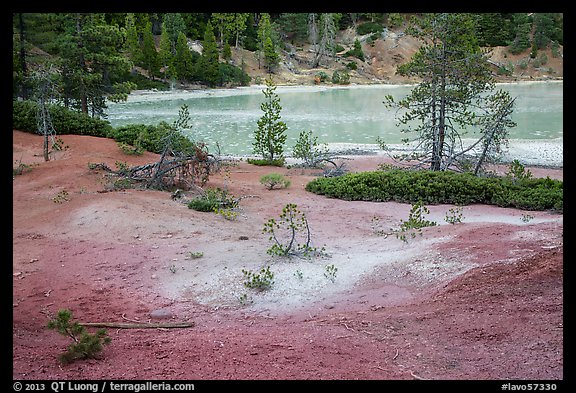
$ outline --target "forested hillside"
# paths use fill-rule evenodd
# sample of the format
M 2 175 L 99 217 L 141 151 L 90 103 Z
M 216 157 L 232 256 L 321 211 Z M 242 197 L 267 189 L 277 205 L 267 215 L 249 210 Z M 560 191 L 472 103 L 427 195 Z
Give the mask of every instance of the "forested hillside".
M 396 67 L 410 60 L 422 45 L 411 28 L 411 18 L 419 18 L 421 14 L 379 13 L 278 13 L 93 13 L 89 14 L 41 13 L 15 13 L 13 19 L 13 99 L 43 98 L 54 100 L 64 106 L 95 116 L 102 115 L 106 100 L 124 100 L 133 89 L 160 89 L 196 87 L 230 87 L 264 83 L 269 74 L 277 84 L 403 83 L 416 81 L 396 74 Z M 547 13 L 484 13 L 475 15 L 478 44 L 491 52 L 488 58 L 493 67 L 493 73 L 500 81 L 536 78 L 563 78 L 563 15 Z

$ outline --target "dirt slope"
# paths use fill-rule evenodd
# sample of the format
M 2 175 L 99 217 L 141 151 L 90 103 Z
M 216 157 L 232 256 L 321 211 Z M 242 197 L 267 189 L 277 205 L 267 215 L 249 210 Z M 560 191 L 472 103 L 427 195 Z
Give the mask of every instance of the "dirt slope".
M 371 44 L 366 40 L 368 36 L 358 36 L 353 28 L 339 32 L 336 40 L 347 50 L 352 48 L 355 40 L 360 39 L 365 58 L 365 62 L 352 57 L 342 57 L 344 51 L 334 58 L 324 57 L 317 68 L 310 68 L 314 55 L 311 46 L 292 47 L 280 53 L 281 61 L 273 76 L 275 83 L 281 85 L 310 85 L 315 83 L 314 77 L 320 71 L 324 72 L 330 77 L 326 84 L 331 84 L 331 76 L 335 70 L 344 70 L 347 63 L 356 62 L 357 70 L 347 70 L 350 75 L 350 82 L 354 84 L 366 84 L 383 83 L 400 84 L 417 82 L 416 79 L 404 77 L 396 74 L 397 67 L 411 59 L 421 46 L 421 41 L 404 33 L 404 28 L 392 29 Z M 555 56 L 550 49 L 540 50 L 538 55 L 545 55 L 547 61 L 539 66 L 535 60 L 530 58 L 530 49 L 515 55 L 508 52 L 508 47 L 495 47 L 490 49 L 489 58 L 492 63 L 494 77 L 499 82 L 508 82 L 538 80 L 563 79 L 563 56 Z M 264 67 L 260 67 L 255 53 L 241 49 L 233 49 L 233 62 L 240 67 L 242 63 L 245 70 L 252 78 L 252 83 L 263 83 L 268 73 Z M 499 72 L 498 65 L 512 69 L 512 74 L 506 75 Z M 559 53 L 563 54 L 563 47 L 559 47 Z
M 13 379 L 144 379 L 149 380 L 268 379 L 473 380 L 490 379 L 563 380 L 563 216 L 547 212 L 527 212 L 481 205 L 465 206 L 463 223 L 450 225 L 442 221 L 450 205 L 430 206 L 430 218 L 442 225 L 425 229 L 422 236 L 405 243 L 393 236 L 377 236 L 371 226 L 374 215 L 391 227 L 407 217 L 410 206 L 397 203 L 344 202 L 304 192 L 304 185 L 316 175 L 311 170 L 279 169 L 293 181 L 289 189 L 266 191 L 258 179 L 271 169 L 238 162 L 212 177 L 208 186 L 228 187 L 232 194 L 246 196 L 241 203 L 242 213 L 235 222 L 214 214 L 195 212 L 163 192 L 136 190 L 105 192 L 103 173 L 88 170 L 88 163 L 105 163 L 114 169 L 116 161 L 133 165 L 156 161 L 157 156 L 149 153 L 138 157 L 124 155 L 112 140 L 74 135 L 61 136 L 68 148 L 48 163 L 41 161 L 42 137 L 13 131 L 13 160 L 32 167 L 13 179 L 12 374 Z M 196 325 L 188 329 L 108 329 L 112 341 L 99 360 L 79 361 L 63 367 L 56 359 L 70 341 L 45 327 L 48 320 L 61 308 L 70 309 L 81 322 L 190 321 Z M 266 219 L 278 216 L 284 204 L 294 202 L 307 214 L 316 246 L 325 245 L 328 257 L 311 260 L 273 258 L 265 253 L 270 244 L 261 230 Z M 242 269 L 256 270 L 269 265 L 275 273 L 275 285 L 261 294 L 243 287 Z M 376 155 L 347 160 L 351 170 L 374 170 L 384 159 Z M 562 179 L 562 169 L 533 168 L 534 173 Z M 328 263 L 339 268 L 334 283 L 323 274 Z M 190 252 L 203 252 L 202 258 L 190 259 Z M 523 221 L 523 213 L 534 217 Z M 248 302 L 239 301 L 244 293 Z

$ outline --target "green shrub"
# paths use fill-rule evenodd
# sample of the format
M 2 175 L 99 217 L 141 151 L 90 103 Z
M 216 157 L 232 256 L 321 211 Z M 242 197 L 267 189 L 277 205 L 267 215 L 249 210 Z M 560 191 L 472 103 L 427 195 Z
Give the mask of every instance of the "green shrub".
M 395 201 L 407 203 L 414 203 L 420 201 L 427 204 L 439 204 L 443 203 L 461 205 L 480 203 L 531 210 L 563 210 L 563 181 L 546 178 L 524 178 L 496 177 L 484 178 L 476 177 L 469 173 L 441 172 L 425 170 L 408 171 L 398 169 L 394 170 L 354 173 L 332 178 L 317 178 L 306 185 L 307 191 L 333 198 L 348 200 L 381 201 Z
M 293 157 L 304 161 L 304 166 L 311 167 L 316 167 L 328 157 L 328 148 L 326 144 L 319 145 L 318 137 L 313 135 L 312 130 L 308 131 L 301 131 L 297 141 L 293 149 Z
M 219 66 L 219 74 L 218 72 L 219 84 L 221 86 L 246 86 L 250 84 L 251 78 L 247 73 L 240 68 L 231 64 L 225 63 L 220 63 Z
M 384 29 L 383 25 L 380 24 L 376 22 L 367 22 L 360 24 L 356 29 L 357 35 L 364 35 L 374 33 L 381 33 Z
M 204 194 L 191 200 L 188 204 L 188 208 L 202 212 L 219 212 L 220 208 L 225 209 L 234 208 L 238 206 L 238 201 L 228 192 L 219 188 L 205 189 Z
M 333 72 L 332 79 L 332 83 L 335 84 L 345 85 L 350 83 L 350 76 L 348 72 L 343 70 L 341 71 L 336 70 Z
M 109 137 L 113 130 L 109 122 L 101 119 L 91 117 L 83 113 L 71 110 L 59 105 L 48 105 L 53 126 L 58 135 L 72 134 L 81 135 L 86 135 L 100 137 Z M 13 129 L 31 133 L 37 133 L 37 123 L 36 119 L 37 109 L 37 104 L 32 101 L 13 101 L 13 117 L 12 115 Z
M 404 20 L 403 16 L 399 13 L 389 13 L 388 16 L 388 26 L 392 28 L 401 26 Z
M 190 201 L 187 206 L 191 209 L 202 212 L 211 212 L 218 207 L 218 205 L 216 201 L 201 197 L 197 198 L 195 198 Z
M 285 178 L 282 174 L 276 173 L 272 173 L 264 175 L 260 178 L 260 183 L 264 185 L 269 191 L 275 188 L 285 188 L 289 187 L 291 183 L 290 180 Z
M 362 49 L 360 41 L 357 38 L 354 43 L 354 48 L 348 51 L 344 54 L 344 57 L 355 57 L 362 61 L 365 61 L 365 57 L 363 52 Z
M 247 161 L 250 165 L 251 164 L 259 166 L 270 166 L 283 167 L 285 163 L 285 158 L 283 157 L 281 158 L 272 160 L 248 158 Z
M 328 78 L 328 74 L 326 72 L 322 71 L 318 71 L 315 75 L 318 77 L 320 82 L 326 82 Z
M 138 72 L 133 73 L 129 73 L 129 75 L 127 78 L 128 81 L 133 83 L 136 85 L 136 89 L 141 90 L 152 90 L 154 89 L 164 91 L 171 89 L 169 83 L 158 80 L 152 80 L 143 75 Z
M 139 146 L 146 151 L 161 154 L 165 146 L 165 141 L 167 136 L 173 130 L 173 126 L 163 121 L 156 125 L 132 124 L 115 128 L 110 135 L 115 141 L 133 146 Z M 178 133 L 175 141 L 172 146 L 172 150 L 193 154 L 195 153 L 195 143 L 183 135 Z
M 266 290 L 271 288 L 274 283 L 274 274 L 270 270 L 270 266 L 266 267 L 267 268 L 262 268 L 259 273 L 255 273 L 244 269 L 241 270 L 244 275 L 244 286 L 248 288 L 260 290 Z

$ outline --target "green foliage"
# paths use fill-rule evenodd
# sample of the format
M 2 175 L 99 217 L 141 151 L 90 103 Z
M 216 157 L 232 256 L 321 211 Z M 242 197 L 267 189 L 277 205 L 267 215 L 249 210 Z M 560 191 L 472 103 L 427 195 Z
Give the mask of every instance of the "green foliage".
M 248 158 L 247 161 L 250 164 L 260 166 L 270 166 L 283 167 L 285 164 L 285 158 L 283 157 L 281 158 L 272 160 L 264 159 L 260 159 Z
M 345 85 L 350 83 L 350 76 L 348 72 L 344 70 L 336 70 L 333 72 L 332 79 L 332 83 L 334 84 Z
M 487 54 L 481 50 L 476 37 L 475 20 L 471 14 L 463 13 L 441 13 L 439 14 L 428 14 L 417 20 L 415 27 L 411 27 L 410 32 L 424 43 L 410 61 L 399 66 L 397 71 L 400 75 L 419 78 L 421 82 L 411 90 L 409 95 L 396 102 L 391 95 L 386 97 L 385 105 L 401 114 L 397 123 L 406 127 L 399 131 L 415 135 L 413 140 L 423 151 L 419 153 L 418 162 L 430 162 L 430 169 L 438 171 L 447 169 L 458 165 L 465 151 L 462 143 L 456 150 L 449 141 L 460 140 L 468 127 L 477 127 L 481 130 L 478 142 L 482 142 L 485 148 L 479 161 L 479 165 L 498 151 L 501 144 L 505 142 L 508 128 L 516 125 L 510 119 L 514 101 L 507 92 L 500 90 L 492 93 L 495 87 L 494 80 L 487 59 Z
M 208 21 L 204 36 L 202 54 L 199 63 L 199 74 L 202 80 L 210 86 L 216 86 L 219 78 L 219 56 L 218 49 L 212 25 L 210 21 Z
M 115 190 L 124 190 L 134 188 L 133 184 L 129 178 L 119 178 L 114 181 L 112 185 L 112 189 Z
M 119 143 L 124 143 L 133 146 L 139 145 L 144 150 L 160 154 L 165 147 L 164 142 L 168 136 L 173 130 L 173 126 L 163 121 L 156 125 L 132 124 L 115 128 L 109 135 Z M 177 149 L 186 152 L 193 153 L 195 144 L 189 139 L 183 135 L 179 134 L 173 136 L 173 146 Z
M 25 172 L 28 172 L 32 170 L 32 165 L 25 164 L 21 162 L 21 160 L 17 161 L 14 161 L 18 164 L 17 165 L 16 167 L 13 167 L 13 176 L 21 175 Z
M 231 64 L 224 63 L 220 63 L 219 66 L 218 81 L 219 85 L 224 86 L 246 86 L 250 84 L 251 78 L 247 73 L 240 68 Z
M 563 28 L 562 17 L 560 14 L 548 13 L 535 13 L 533 17 L 533 26 L 534 30 L 533 35 L 533 41 L 538 49 L 544 49 L 549 45 L 551 41 L 563 41 Z
M 124 46 L 131 60 L 136 63 L 140 63 L 140 58 L 142 54 L 140 48 L 137 28 L 135 22 L 135 13 L 127 13 L 126 16 L 125 25 L 126 37 L 125 41 Z
M 195 198 L 191 200 L 188 204 L 188 208 L 198 211 L 203 212 L 213 212 L 215 208 L 216 209 L 218 208 L 218 204 L 214 201 L 204 197 L 198 197 L 200 198 Z
M 323 83 L 327 81 L 328 79 L 328 74 L 326 72 L 322 71 L 319 71 L 315 74 L 318 78 L 320 83 Z
M 507 46 L 513 38 L 512 31 L 513 26 L 510 14 L 496 13 L 478 13 L 480 14 L 475 14 L 477 23 L 477 35 L 480 45 L 492 47 L 497 46 Z
M 362 49 L 360 41 L 357 38 L 354 43 L 354 48 L 348 51 L 344 54 L 344 57 L 355 57 L 362 61 L 365 61 L 365 57 L 363 52 Z
M 533 67 L 536 68 L 542 67 L 544 65 L 548 62 L 548 58 L 546 54 L 547 53 L 540 53 L 534 60 L 532 64 Z
M 123 142 L 117 142 L 118 147 L 119 147 L 122 152 L 128 155 L 142 155 L 144 151 L 144 150 L 141 145 L 141 143 L 139 139 L 137 139 L 135 145 L 136 146 L 133 146 Z
M 98 359 L 103 347 L 111 342 L 111 338 L 107 334 L 106 329 L 99 329 L 94 335 L 87 332 L 86 328 L 77 322 L 72 320 L 72 314 L 70 310 L 63 309 L 58 312 L 57 317 L 49 321 L 47 325 L 48 329 L 55 330 L 61 334 L 72 339 L 73 343 L 68 348 L 66 352 L 62 353 L 59 357 L 60 361 L 65 364 L 69 364 L 76 360 L 91 358 Z
M 438 223 L 424 219 L 425 215 L 430 213 L 428 208 L 424 205 L 422 201 L 419 201 L 413 204 L 409 213 L 409 217 L 407 221 L 401 220 L 400 230 L 418 229 L 425 227 L 434 226 Z
M 375 235 L 382 236 L 386 236 L 389 234 L 383 229 L 382 228 L 381 217 L 379 217 L 375 215 L 371 219 L 371 224 L 372 230 Z
M 330 281 L 335 282 L 337 270 L 339 269 L 333 264 L 329 265 L 326 265 L 325 268 L 324 276 L 330 280 Z
M 262 155 L 263 159 L 272 162 L 275 160 L 283 158 L 284 146 L 287 136 L 286 134 L 287 126 L 281 119 L 281 113 L 282 108 L 280 104 L 280 99 L 275 91 L 276 87 L 271 78 L 266 80 L 266 87 L 263 91 L 266 100 L 259 106 L 264 113 L 257 123 L 258 127 L 255 133 L 255 140 L 253 143 L 254 153 Z
M 287 204 L 283 209 L 281 214 L 278 220 L 271 218 L 264 225 L 262 232 L 270 235 L 269 240 L 273 241 L 273 245 L 267 250 L 268 255 L 287 256 L 295 255 L 308 257 L 317 254 L 318 250 L 311 246 L 311 236 L 308 222 L 304 213 L 299 210 L 296 204 Z
M 407 221 L 400 220 L 400 228 L 396 233 L 396 237 L 406 242 L 406 232 L 413 238 L 418 234 L 422 235 L 421 229 L 424 227 L 435 226 L 437 223 L 433 221 L 425 220 L 425 215 L 429 214 L 429 209 L 425 206 L 424 206 L 422 201 L 419 201 L 413 204 L 409 213 L 409 217 Z
M 245 293 L 242 293 L 238 298 L 240 304 L 245 305 L 253 302 L 253 300 L 247 296 L 249 295 Z
M 515 159 L 510 163 L 508 173 L 507 171 L 506 176 L 514 180 L 521 179 L 527 179 L 532 178 L 532 174 L 531 171 L 526 169 L 523 164 L 520 163 L 519 160 Z
M 350 70 L 356 70 L 357 68 L 357 64 L 355 62 L 351 61 L 347 63 L 346 64 L 346 68 Z
M 403 16 L 399 13 L 389 13 L 387 22 L 388 26 L 392 28 L 401 26 L 404 21 L 404 20 Z
M 367 22 L 360 24 L 356 29 L 357 35 L 364 35 L 374 33 L 380 33 L 384 30 L 384 26 L 379 23 L 375 22 Z
M 446 214 L 445 219 L 446 223 L 452 224 L 461 223 L 463 218 L 463 212 L 462 214 L 463 207 L 459 206 L 451 208 L 450 208 Z
M 195 64 L 193 55 L 187 44 L 187 39 L 184 33 L 180 32 L 177 39 L 174 58 L 172 63 L 174 68 L 175 75 L 177 79 L 185 81 L 185 80 L 189 81 L 193 79 L 194 73 L 194 66 Z
M 264 63 L 269 73 L 272 73 L 275 68 L 278 64 L 280 58 L 277 49 L 277 43 L 274 36 L 274 29 L 271 23 L 270 15 L 267 13 L 261 13 L 258 25 L 258 30 L 257 34 L 258 38 L 258 49 L 259 61 L 263 56 Z
M 54 203 L 61 204 L 70 200 L 70 198 L 69 194 L 67 190 L 63 190 L 59 192 L 52 198 L 52 199 Z
M 528 20 L 525 14 L 515 14 L 513 20 L 515 25 L 516 25 L 514 37 L 508 49 L 509 52 L 513 54 L 518 54 L 531 47 L 530 40 L 530 36 L 532 28 L 532 24 L 530 20 Z
M 275 188 L 285 188 L 289 187 L 291 183 L 290 180 L 285 178 L 282 174 L 276 173 L 272 173 L 264 175 L 260 178 L 260 183 L 264 185 L 269 191 Z
M 267 268 L 262 268 L 259 273 L 254 273 L 254 272 L 243 269 L 241 270 L 244 275 L 244 286 L 248 288 L 260 290 L 260 291 L 270 289 L 274 283 L 274 274 L 270 270 L 270 266 L 265 267 Z
M 224 208 L 218 207 L 216 208 L 215 208 L 214 212 L 219 215 L 226 219 L 226 220 L 233 221 L 237 219 L 239 215 L 239 213 L 235 208 L 229 207 Z
M 62 106 L 56 105 L 48 105 L 53 126 L 58 135 L 70 134 L 85 135 L 100 137 L 108 137 L 112 133 L 113 129 L 109 122 L 101 119 L 94 118 L 82 113 L 68 109 Z M 12 114 L 13 129 L 31 133 L 37 133 L 37 122 L 36 118 L 37 112 L 37 104 L 33 101 L 13 101 Z
M 525 178 L 515 179 L 507 177 L 490 177 L 484 178 L 476 177 L 469 173 L 441 172 L 426 170 L 407 171 L 403 170 L 389 170 L 346 174 L 342 176 L 329 178 L 318 178 L 306 184 L 306 190 L 329 197 L 347 200 L 380 201 L 394 201 L 408 203 L 422 201 L 428 204 L 449 204 L 464 205 L 479 203 L 530 210 L 563 210 L 563 181 L 546 178 Z
M 160 60 L 155 45 L 154 38 L 152 33 L 152 29 L 151 22 L 148 20 L 143 30 L 142 55 L 142 63 L 144 67 L 149 73 L 153 78 L 159 75 L 160 67 Z
M 321 162 L 327 158 L 328 154 L 328 149 L 326 144 L 321 146 L 318 142 L 318 137 L 313 135 L 312 130 L 307 131 L 301 131 L 293 150 L 293 157 L 304 161 L 304 165 L 308 167 L 317 167 Z
M 227 42 L 225 42 L 222 51 L 222 58 L 227 61 L 229 61 L 230 60 L 232 56 L 231 47 L 229 43 Z
M 236 208 L 238 205 L 238 201 L 228 192 L 219 188 L 210 188 L 205 190 L 202 195 L 191 200 L 188 204 L 188 208 L 202 212 L 216 212 L 220 213 L 220 209 L 227 209 Z

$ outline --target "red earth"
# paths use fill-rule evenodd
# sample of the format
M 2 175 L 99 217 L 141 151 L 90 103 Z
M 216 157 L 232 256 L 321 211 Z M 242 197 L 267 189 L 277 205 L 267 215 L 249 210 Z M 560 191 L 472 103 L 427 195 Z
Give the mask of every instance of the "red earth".
M 404 242 L 396 237 L 376 234 L 407 219 L 410 205 L 395 203 L 347 202 L 305 192 L 304 185 L 318 175 L 311 169 L 256 167 L 239 159 L 211 176 L 205 187 L 225 187 L 234 196 L 242 196 L 238 218 L 231 220 L 217 214 L 197 212 L 167 192 L 144 190 L 107 191 L 105 173 L 87 168 L 89 163 L 138 165 L 157 161 L 158 155 L 147 153 L 140 156 L 125 155 L 113 140 L 78 135 L 59 135 L 66 148 L 46 163 L 42 157 L 42 137 L 13 130 L 13 166 L 26 168 L 13 178 L 13 380 L 303 380 L 563 380 L 563 215 L 555 212 L 532 212 L 481 205 L 464 206 L 462 222 L 451 225 L 444 220 L 451 205 L 428 206 L 437 226 L 425 228 L 422 235 Z M 194 322 L 191 328 L 107 328 L 112 340 L 99 359 L 81 360 L 63 366 L 57 358 L 71 342 L 46 326 L 60 309 L 69 309 L 78 322 Z M 286 203 L 295 203 L 306 214 L 315 244 L 326 248 L 325 256 L 309 259 L 271 257 L 265 252 L 271 245 L 261 228 L 269 218 L 277 218 Z M 270 290 L 260 292 L 243 287 L 243 269 L 256 271 L 268 265 L 275 274 L 275 282 Z M 348 157 L 346 163 L 351 171 L 376 169 L 386 159 L 375 155 Z M 287 189 L 268 190 L 258 181 L 262 175 L 276 170 L 292 180 Z M 534 175 L 563 179 L 563 168 L 530 168 Z M 325 266 L 331 265 L 338 269 L 331 281 Z

